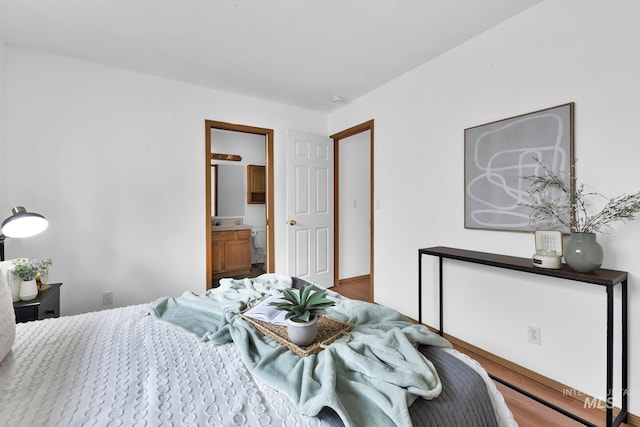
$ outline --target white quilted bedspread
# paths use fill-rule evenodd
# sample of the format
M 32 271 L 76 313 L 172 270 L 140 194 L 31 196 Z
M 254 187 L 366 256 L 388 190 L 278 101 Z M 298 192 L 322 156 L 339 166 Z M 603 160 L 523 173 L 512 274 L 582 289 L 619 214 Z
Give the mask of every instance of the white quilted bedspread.
M 258 384 L 244 366 L 234 344 L 216 345 L 199 341 L 191 336 L 145 315 L 147 305 L 138 305 L 75 316 L 18 324 L 13 352 L 0 364 L 0 426 L 165 426 L 262 426 L 283 425 L 292 426 L 321 426 L 319 419 L 301 416 L 286 399 L 275 390 Z

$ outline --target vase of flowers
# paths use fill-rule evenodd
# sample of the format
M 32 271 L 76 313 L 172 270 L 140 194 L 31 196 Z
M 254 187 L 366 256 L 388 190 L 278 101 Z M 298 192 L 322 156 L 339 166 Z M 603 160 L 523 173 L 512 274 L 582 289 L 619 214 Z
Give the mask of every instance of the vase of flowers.
M 316 339 L 318 328 L 317 323 L 318 315 L 324 313 L 327 308 L 335 305 L 335 302 L 326 297 L 326 290 L 319 290 L 314 292 L 311 285 L 307 285 L 297 290 L 285 290 L 283 296 L 283 301 L 272 302 L 271 304 L 280 310 L 286 311 L 287 327 L 287 331 L 290 341 L 295 344 L 301 346 L 306 346 L 312 343 Z
M 36 282 L 36 275 L 48 272 L 48 270 L 52 263 L 52 259 L 41 260 L 20 258 L 20 259 L 15 260 L 13 272 L 23 281 L 20 287 L 20 299 L 24 301 L 28 301 L 36 298 L 38 294 L 38 286 Z
M 611 224 L 618 221 L 633 220 L 640 211 L 640 191 L 630 195 L 624 194 L 610 199 L 598 193 L 585 191 L 583 184 L 578 184 L 573 176 L 568 184 L 554 173 L 549 166 L 534 158 L 539 165 L 543 173 L 539 175 L 523 177 L 532 183 L 528 191 L 531 201 L 522 205 L 531 208 L 530 217 L 531 222 L 548 228 L 556 228 L 563 225 L 570 230 L 571 235 L 565 245 L 564 254 L 565 260 L 569 266 L 576 271 L 588 273 L 592 272 L 601 266 L 603 259 L 603 251 L 596 239 L 596 233 L 603 233 L 608 229 L 612 230 Z M 594 197 L 606 201 L 604 207 L 596 213 L 589 213 L 589 200 Z

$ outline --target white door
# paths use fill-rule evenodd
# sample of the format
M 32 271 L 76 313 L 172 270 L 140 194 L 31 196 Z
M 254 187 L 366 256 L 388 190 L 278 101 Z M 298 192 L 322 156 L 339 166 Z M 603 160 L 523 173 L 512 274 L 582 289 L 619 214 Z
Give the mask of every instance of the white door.
M 326 287 L 332 287 L 334 278 L 333 262 L 334 238 L 334 217 L 333 194 L 334 177 L 333 166 L 333 141 L 329 138 L 290 130 L 288 134 L 287 163 L 288 260 L 289 274 Z

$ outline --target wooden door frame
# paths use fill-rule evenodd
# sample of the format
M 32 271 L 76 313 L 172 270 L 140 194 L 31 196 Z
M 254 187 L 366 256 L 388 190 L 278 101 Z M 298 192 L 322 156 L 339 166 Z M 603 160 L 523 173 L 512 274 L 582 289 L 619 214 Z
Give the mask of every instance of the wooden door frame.
M 334 283 L 339 284 L 339 252 L 340 248 L 339 231 L 340 227 L 339 214 L 339 144 L 341 140 L 363 132 L 370 131 L 370 144 L 369 148 L 370 152 L 370 255 L 370 301 L 374 301 L 373 285 L 374 283 L 374 182 L 374 119 L 368 121 L 329 136 L 334 140 Z
M 209 289 L 212 283 L 211 260 L 211 231 L 212 227 L 211 220 L 211 130 L 216 129 L 261 135 L 265 136 L 266 191 L 267 191 L 265 204 L 266 218 L 266 240 L 267 246 L 265 267 L 267 272 L 274 272 L 275 268 L 275 251 L 274 238 L 275 234 L 274 229 L 275 225 L 274 216 L 274 174 L 273 159 L 274 133 L 273 129 L 255 127 L 210 120 L 205 120 L 205 193 L 206 257 L 206 285 L 205 289 Z

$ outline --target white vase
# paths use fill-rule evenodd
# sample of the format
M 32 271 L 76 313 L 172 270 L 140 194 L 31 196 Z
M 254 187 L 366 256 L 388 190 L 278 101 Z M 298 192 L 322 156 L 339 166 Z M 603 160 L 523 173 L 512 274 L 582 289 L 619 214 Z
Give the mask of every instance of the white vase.
M 317 316 L 313 316 L 309 322 L 296 322 L 290 319 L 287 320 L 287 332 L 291 342 L 299 346 L 306 346 L 310 344 L 315 340 L 318 331 Z
M 20 296 L 19 294 L 21 300 L 26 301 L 32 300 L 36 298 L 38 294 L 37 284 L 35 280 L 31 280 L 27 281 L 22 281 L 20 289 Z

